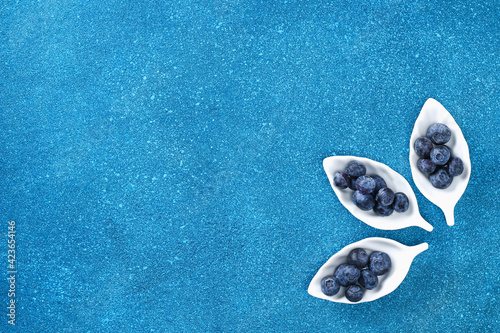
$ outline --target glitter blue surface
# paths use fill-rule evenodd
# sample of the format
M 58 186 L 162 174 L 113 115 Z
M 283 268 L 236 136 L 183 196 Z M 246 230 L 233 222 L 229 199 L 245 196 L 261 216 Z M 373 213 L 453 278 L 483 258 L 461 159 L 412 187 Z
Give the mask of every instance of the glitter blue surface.
M 500 243 L 499 188 L 495 181 L 500 160 L 499 73 L 499 1 L 360 1 L 346 6 L 342 1 L 190 1 L 143 1 L 19 0 L 0 3 L 0 138 L 1 234 L 6 236 L 9 219 L 17 222 L 17 327 L 7 325 L 7 236 L 0 244 L 2 269 L 0 331 L 39 332 L 464 332 L 498 332 L 500 307 L 498 247 Z M 455 210 L 456 225 L 448 228 L 442 211 L 423 197 L 413 183 L 408 161 L 410 133 L 423 103 L 431 97 L 441 102 L 455 118 L 469 144 L 472 166 L 471 182 Z M 324 158 L 332 155 L 357 155 L 383 162 L 402 174 L 411 184 L 417 196 L 422 216 L 436 228 L 430 233 L 415 227 L 394 231 L 377 230 L 355 219 L 336 199 L 321 165 Z M 387 237 L 409 245 L 429 242 L 429 250 L 417 256 L 406 278 L 396 291 L 374 302 L 350 306 L 314 298 L 306 292 L 310 280 L 329 257 L 352 242 L 372 236 Z

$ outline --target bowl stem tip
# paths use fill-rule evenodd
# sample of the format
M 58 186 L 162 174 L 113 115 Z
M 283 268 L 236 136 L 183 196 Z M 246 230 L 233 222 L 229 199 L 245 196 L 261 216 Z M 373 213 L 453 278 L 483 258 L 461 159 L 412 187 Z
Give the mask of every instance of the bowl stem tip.
M 454 224 L 454 208 L 453 206 L 450 210 L 446 211 L 444 211 L 445 216 L 447 225 L 449 226 L 453 226 Z

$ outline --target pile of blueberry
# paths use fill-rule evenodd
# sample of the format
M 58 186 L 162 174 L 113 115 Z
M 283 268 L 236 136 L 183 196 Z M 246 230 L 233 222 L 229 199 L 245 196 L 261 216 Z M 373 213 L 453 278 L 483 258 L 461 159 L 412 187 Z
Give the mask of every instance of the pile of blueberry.
M 407 211 L 409 207 L 409 202 L 407 197 L 403 192 L 394 193 L 387 185 L 383 178 L 377 175 L 366 176 L 366 167 L 361 163 L 357 161 L 350 161 L 347 165 L 344 172 L 337 172 L 334 176 L 334 185 L 342 189 L 350 188 L 355 191 L 352 197 L 353 203 L 359 208 L 365 211 L 373 210 L 377 216 L 389 216 L 395 211 L 401 213 Z
M 453 156 L 450 148 L 444 144 L 450 140 L 451 136 L 451 131 L 445 124 L 439 123 L 435 123 L 429 127 L 425 137 L 419 137 L 414 144 L 415 153 L 420 157 L 417 163 L 417 167 L 420 171 L 428 176 L 431 183 L 435 188 L 441 189 L 445 189 L 449 187 L 453 181 L 453 177 L 460 175 L 464 169 L 463 161 L 459 158 Z
M 323 278 L 321 282 L 321 289 L 324 294 L 328 296 L 336 295 L 340 291 L 340 286 L 347 287 L 345 291 L 345 297 L 352 302 L 358 302 L 363 298 L 365 290 L 371 290 L 377 287 L 378 283 L 378 277 L 387 273 L 391 268 L 392 264 L 389 255 L 384 252 L 375 251 L 369 257 L 367 253 L 364 249 L 357 248 L 350 252 L 347 259 L 347 264 L 342 264 L 337 267 L 333 275 Z

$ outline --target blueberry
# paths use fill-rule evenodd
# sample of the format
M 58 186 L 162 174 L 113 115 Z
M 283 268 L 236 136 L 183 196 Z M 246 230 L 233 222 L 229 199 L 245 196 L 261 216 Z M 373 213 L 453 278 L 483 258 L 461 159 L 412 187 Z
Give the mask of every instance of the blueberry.
M 390 257 L 385 253 L 384 252 L 376 251 L 371 254 L 370 259 L 370 269 L 374 274 L 378 275 L 382 275 L 386 273 L 390 270 L 392 265 Z
M 432 150 L 430 155 L 431 161 L 437 165 L 445 165 L 449 160 L 451 155 L 451 151 L 447 146 L 441 145 L 436 145 Z
M 349 187 L 351 180 L 349 176 L 346 173 L 342 172 L 336 172 L 334 176 L 334 185 L 342 189 Z
M 353 194 L 352 199 L 353 203 L 359 208 L 365 211 L 368 211 L 372 209 L 375 205 L 375 200 L 371 194 L 363 194 L 356 190 Z
M 354 177 L 356 178 L 362 176 L 366 174 L 366 167 L 361 163 L 357 161 L 352 161 L 347 164 L 347 165 L 345 169 L 345 173 L 347 173 L 350 177 Z
M 452 157 L 449 161 L 447 170 L 449 175 L 453 177 L 462 174 L 464 169 L 463 161 L 460 158 L 456 157 Z
M 340 285 L 338 281 L 335 277 L 331 276 L 326 276 L 328 277 L 323 278 L 321 282 L 321 289 L 323 293 L 324 294 L 328 296 L 332 296 L 337 294 L 340 289 Z
M 392 206 L 396 212 L 401 213 L 402 213 L 408 210 L 409 206 L 409 202 L 408 198 L 405 194 L 401 192 L 397 192 L 396 194 L 395 192 L 395 198 Z
M 370 176 L 375 180 L 376 186 L 373 192 L 373 193 L 377 193 L 381 188 L 387 187 L 387 185 L 384 179 L 381 176 L 375 175 Z
M 357 190 L 363 194 L 368 194 L 373 192 L 376 186 L 376 183 L 374 179 L 368 176 L 360 176 L 356 181 L 355 185 Z
M 360 271 L 356 266 L 348 264 L 340 264 L 342 265 L 338 266 L 336 270 L 334 275 L 335 277 L 338 281 L 341 286 L 346 286 L 354 284 L 358 280 L 360 275 Z
M 348 263 L 356 266 L 360 269 L 361 269 L 366 266 L 369 262 L 369 257 L 365 250 L 360 248 L 359 248 L 352 250 L 349 254 L 347 260 Z
M 415 141 L 414 145 L 415 153 L 420 157 L 424 158 L 428 158 L 430 155 L 430 153 L 433 148 L 433 144 L 431 140 L 429 138 L 425 137 L 420 137 Z
M 348 287 L 345 292 L 345 296 L 348 300 L 352 302 L 356 302 L 360 301 L 363 297 L 364 296 L 364 292 L 363 288 L 357 285 L 352 285 Z
M 389 206 L 393 203 L 394 199 L 394 193 L 390 188 L 386 187 L 379 190 L 376 195 L 376 200 L 380 205 L 385 206 Z
M 440 123 L 435 123 L 428 128 L 426 135 L 432 142 L 439 145 L 447 143 L 450 140 L 451 136 L 451 132 L 449 128 L 444 124 Z
M 448 188 L 451 184 L 453 180 L 453 176 L 452 178 L 445 169 L 441 168 L 439 169 L 429 176 L 429 179 L 432 185 L 436 188 L 440 189 L 444 189 Z
M 434 172 L 436 168 L 436 164 L 429 159 L 425 159 L 421 158 L 417 161 L 417 168 L 423 173 L 430 173 Z
M 378 283 L 378 279 L 377 275 L 370 270 L 365 270 L 361 271 L 360 277 L 358 281 L 361 286 L 369 290 L 371 290 L 377 287 Z
M 392 207 L 393 206 L 384 206 L 379 203 L 378 203 L 374 206 L 373 210 L 377 216 L 388 216 L 392 214 L 394 210 Z

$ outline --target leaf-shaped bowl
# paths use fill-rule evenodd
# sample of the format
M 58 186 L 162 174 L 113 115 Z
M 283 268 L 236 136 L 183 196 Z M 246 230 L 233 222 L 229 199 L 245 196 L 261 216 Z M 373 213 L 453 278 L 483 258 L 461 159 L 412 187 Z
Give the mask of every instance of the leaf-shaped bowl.
M 413 226 L 418 226 L 430 232 L 433 230 L 433 226 L 423 219 L 420 214 L 416 197 L 411 187 L 404 177 L 386 165 L 366 158 L 351 156 L 333 156 L 324 159 L 323 165 L 332 187 L 340 202 L 358 219 L 375 228 L 386 230 L 395 230 Z M 408 197 L 409 203 L 409 207 L 407 211 L 403 213 L 394 212 L 389 216 L 378 216 L 372 211 L 364 211 L 358 208 L 352 201 L 352 196 L 354 192 L 350 189 L 341 189 L 335 186 L 333 180 L 335 173 L 339 171 L 344 171 L 346 166 L 349 162 L 355 160 L 365 164 L 367 175 L 380 175 L 386 182 L 388 187 L 395 192 L 403 192 Z
M 471 164 L 469 154 L 469 149 L 466 141 L 460 128 L 451 115 L 438 101 L 430 98 L 425 103 L 415 123 L 413 131 L 410 140 L 410 152 L 409 157 L 412 175 L 415 184 L 422 194 L 433 203 L 442 209 L 445 215 L 446 221 L 449 226 L 454 225 L 454 209 L 456 204 L 463 194 L 469 182 L 471 171 Z M 432 186 L 427 176 L 418 170 L 417 166 L 417 162 L 419 158 L 414 149 L 414 143 L 419 137 L 426 136 L 427 130 L 433 123 L 442 123 L 448 126 L 452 133 L 450 141 L 446 144 L 452 151 L 452 155 L 462 159 L 464 166 L 464 170 L 461 175 L 454 177 L 453 181 L 449 187 L 445 189 L 438 189 Z
M 428 244 L 424 243 L 414 246 L 407 246 L 390 239 L 374 237 L 372 238 L 367 238 L 347 246 L 331 257 L 319 270 L 311 281 L 308 289 L 308 293 L 315 297 L 339 303 L 355 304 L 373 301 L 390 293 L 396 289 L 402 282 L 406 276 L 413 260 L 418 254 L 428 249 Z M 321 281 L 324 277 L 333 275 L 338 266 L 347 262 L 347 257 L 350 251 L 357 248 L 361 248 L 365 250 L 369 256 L 373 251 L 379 251 L 387 253 L 391 259 L 392 267 L 390 271 L 384 275 L 380 276 L 378 286 L 372 290 L 365 290 L 364 296 L 360 301 L 355 303 L 351 302 L 344 297 L 346 287 L 341 287 L 338 293 L 333 296 L 327 296 L 321 292 Z

